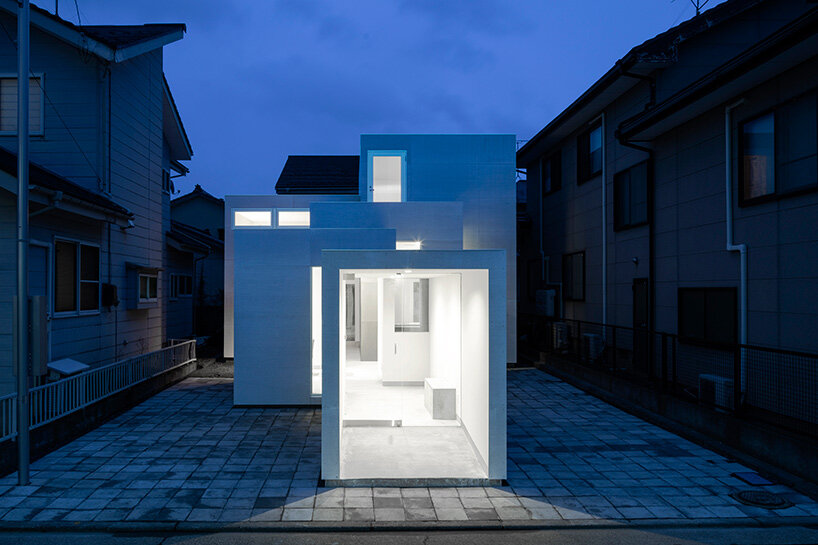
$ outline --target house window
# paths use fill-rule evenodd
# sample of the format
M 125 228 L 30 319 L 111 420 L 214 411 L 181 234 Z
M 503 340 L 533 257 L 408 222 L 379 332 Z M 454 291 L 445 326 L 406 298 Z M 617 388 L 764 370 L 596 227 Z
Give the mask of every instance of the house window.
M 774 110 L 746 121 L 740 126 L 740 147 L 739 156 L 740 204 L 750 204 L 754 201 L 763 202 L 777 196 L 784 196 L 818 188 L 818 95 L 813 92 L 777 106 Z
M 577 183 L 581 184 L 600 174 L 602 170 L 602 153 L 603 139 L 601 123 L 598 123 L 589 130 L 579 136 L 577 144 L 578 146 L 578 160 Z
M 285 210 L 280 208 L 277 212 L 276 226 L 279 228 L 310 228 L 310 211 L 307 209 L 291 209 Z
M 157 293 L 158 275 L 154 274 L 147 274 L 141 273 L 138 278 L 139 282 L 139 287 L 138 296 L 139 302 L 155 302 L 157 299 Z
M 237 209 L 233 211 L 233 228 L 240 228 L 248 229 L 256 228 L 272 228 L 272 210 L 268 209 L 262 210 Z
M 542 195 L 546 195 L 555 192 L 561 188 L 561 153 L 558 151 L 549 157 L 541 159 L 540 165 L 541 191 Z
M 563 288 L 564 298 L 569 301 L 585 301 L 585 252 L 576 252 L 563 255 Z
M 395 313 L 395 332 L 428 332 L 429 279 L 424 279 L 399 277 L 396 282 Z
M 775 151 L 775 118 L 773 113 L 769 113 L 742 124 L 742 149 L 742 194 L 743 200 L 751 200 L 756 198 L 774 194 L 775 190 L 774 175 Z
M 192 296 L 193 290 L 193 280 L 191 275 L 187 275 L 171 274 L 170 281 L 170 298 L 188 297 Z
M 721 344 L 736 344 L 737 319 L 736 288 L 678 288 L 678 330 L 680 339 L 688 341 L 714 343 Z
M 370 173 L 368 202 L 402 202 L 404 198 L 405 168 L 405 152 L 401 151 L 391 152 L 369 152 L 370 159 L 369 163 Z
M 648 162 L 643 162 L 618 173 L 614 177 L 614 228 L 619 230 L 646 224 L 648 220 L 647 194 L 648 186 Z
M 422 241 L 416 240 L 400 241 L 396 241 L 396 250 L 422 250 Z
M 0 134 L 17 134 L 17 93 L 18 81 L 16 77 L 1 77 L 0 82 Z M 43 79 L 39 76 L 29 78 L 29 132 L 36 135 L 43 133 L 43 126 L 44 98 L 41 85 Z
M 99 310 L 100 285 L 99 268 L 99 247 L 70 241 L 58 240 L 55 243 L 54 284 L 54 312 L 83 312 Z
M 162 188 L 163 192 L 170 194 L 174 191 L 173 184 L 169 170 L 163 170 L 162 175 Z

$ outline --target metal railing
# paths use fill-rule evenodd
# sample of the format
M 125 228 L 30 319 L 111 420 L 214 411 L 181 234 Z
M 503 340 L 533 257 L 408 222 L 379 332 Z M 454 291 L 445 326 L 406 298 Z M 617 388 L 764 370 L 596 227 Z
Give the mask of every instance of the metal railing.
M 196 356 L 196 340 L 171 340 L 169 346 L 160 350 L 140 355 L 107 365 L 94 368 L 83 373 L 33 388 L 29 391 L 30 401 L 30 427 L 33 429 L 54 421 L 64 416 L 165 372 L 195 360 Z M 17 435 L 16 392 L 0 398 L 0 441 L 13 438 Z
M 521 352 L 536 360 L 541 357 L 556 358 L 600 371 L 675 396 L 749 419 L 762 421 L 793 431 L 818 437 L 818 355 L 751 345 L 732 344 L 726 345 L 687 340 L 673 334 L 642 329 L 574 320 L 522 315 L 519 322 Z

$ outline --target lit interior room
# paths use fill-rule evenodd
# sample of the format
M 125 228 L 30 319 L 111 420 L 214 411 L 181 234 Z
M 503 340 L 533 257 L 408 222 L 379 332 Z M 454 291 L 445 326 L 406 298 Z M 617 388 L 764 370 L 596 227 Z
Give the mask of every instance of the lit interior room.
M 488 419 L 488 270 L 410 270 L 343 270 L 340 279 L 339 358 L 341 434 L 340 443 L 340 470 L 342 479 L 425 478 L 483 479 L 487 478 Z M 320 386 L 320 355 L 316 356 L 315 346 L 320 346 L 320 303 L 320 267 L 313 268 L 313 388 Z

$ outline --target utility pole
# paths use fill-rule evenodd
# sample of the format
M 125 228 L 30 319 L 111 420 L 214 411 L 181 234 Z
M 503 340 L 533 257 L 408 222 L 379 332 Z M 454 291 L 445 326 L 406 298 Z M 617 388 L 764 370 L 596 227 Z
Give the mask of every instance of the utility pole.
M 29 200 L 28 196 L 29 178 L 29 84 L 30 62 L 29 23 L 30 11 L 29 0 L 18 0 L 18 95 L 17 100 L 18 167 L 17 232 L 17 292 L 16 341 L 17 399 L 18 485 L 23 486 L 29 484 L 29 445 L 28 342 L 28 292 Z

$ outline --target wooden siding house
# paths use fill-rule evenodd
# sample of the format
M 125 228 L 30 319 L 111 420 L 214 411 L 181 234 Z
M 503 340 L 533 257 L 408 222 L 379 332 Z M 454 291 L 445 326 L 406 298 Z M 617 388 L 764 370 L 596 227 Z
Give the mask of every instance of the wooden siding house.
M 94 366 L 158 349 L 169 339 L 168 299 L 172 285 L 167 266 L 172 259 L 176 270 L 192 266 L 195 253 L 204 251 L 195 244 L 171 239 L 170 199 L 172 190 L 171 171 L 182 175 L 188 171 L 180 162 L 191 159 L 192 151 L 163 71 L 163 47 L 182 38 L 186 28 L 181 24 L 157 24 L 126 26 L 76 26 L 32 5 L 31 14 L 31 59 L 30 294 L 46 295 L 49 303 L 49 360 L 69 358 Z M 12 355 L 12 297 L 15 288 L 16 142 L 16 1 L 0 0 L 0 127 L 0 357 L 0 395 L 13 390 Z M 173 337 L 189 336 L 193 331 L 190 321 L 173 330 Z

